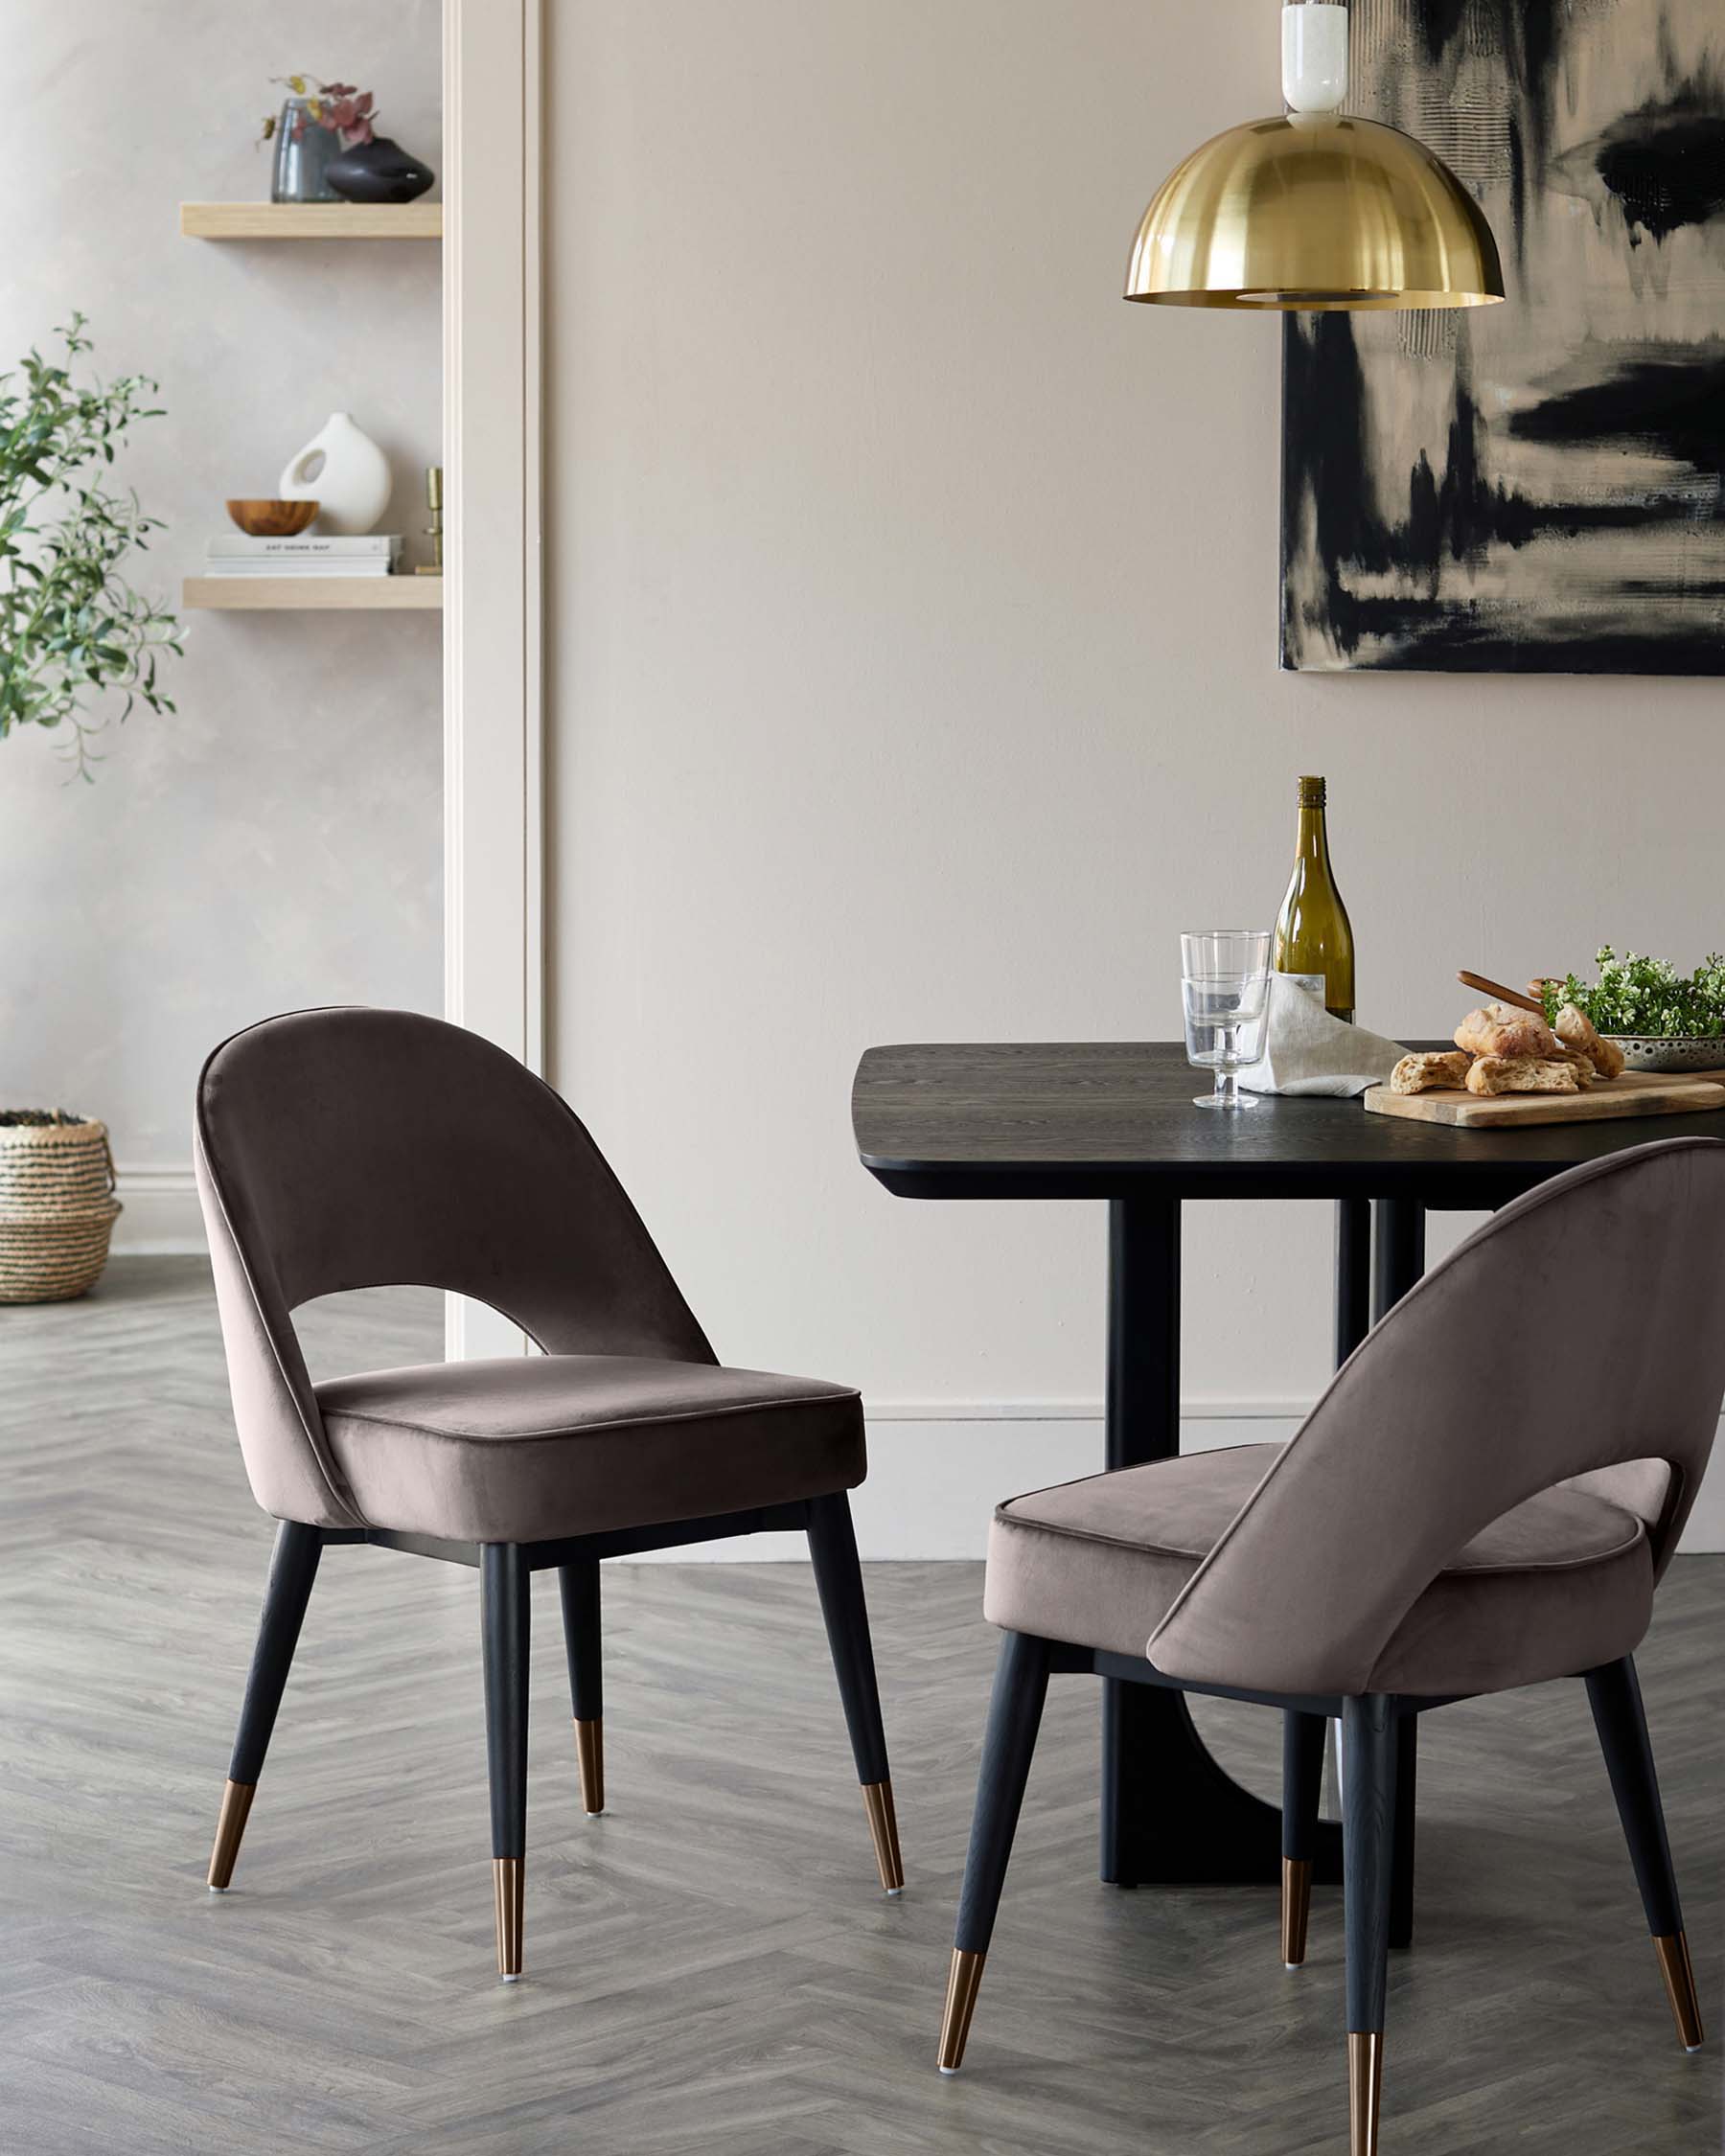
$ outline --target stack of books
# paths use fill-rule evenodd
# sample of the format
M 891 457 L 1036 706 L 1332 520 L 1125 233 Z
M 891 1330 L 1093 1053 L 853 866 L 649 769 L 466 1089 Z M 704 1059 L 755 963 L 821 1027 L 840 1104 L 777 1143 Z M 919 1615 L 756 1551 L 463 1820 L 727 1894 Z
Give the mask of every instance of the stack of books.
M 401 535 L 373 535 L 354 537 L 305 535 L 289 538 L 250 538 L 234 532 L 209 540 L 206 571 L 212 576 L 302 576 L 355 578 L 388 576 L 398 569 L 402 547 Z

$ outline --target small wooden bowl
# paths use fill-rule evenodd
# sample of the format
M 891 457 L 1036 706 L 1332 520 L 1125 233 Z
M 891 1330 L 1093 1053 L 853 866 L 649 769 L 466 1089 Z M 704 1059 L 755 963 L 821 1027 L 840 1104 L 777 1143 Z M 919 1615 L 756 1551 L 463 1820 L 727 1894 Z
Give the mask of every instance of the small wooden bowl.
M 268 538 L 293 537 L 306 530 L 319 513 L 319 501 L 240 498 L 227 500 L 226 507 L 232 520 L 247 536 Z

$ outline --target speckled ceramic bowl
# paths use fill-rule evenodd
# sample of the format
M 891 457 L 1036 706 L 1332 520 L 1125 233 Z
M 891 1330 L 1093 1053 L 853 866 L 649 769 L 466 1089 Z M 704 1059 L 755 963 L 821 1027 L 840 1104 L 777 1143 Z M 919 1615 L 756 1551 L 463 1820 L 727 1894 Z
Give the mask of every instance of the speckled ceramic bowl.
M 1725 1038 L 1607 1036 L 1624 1053 L 1626 1070 L 1663 1073 L 1698 1073 L 1725 1069 Z

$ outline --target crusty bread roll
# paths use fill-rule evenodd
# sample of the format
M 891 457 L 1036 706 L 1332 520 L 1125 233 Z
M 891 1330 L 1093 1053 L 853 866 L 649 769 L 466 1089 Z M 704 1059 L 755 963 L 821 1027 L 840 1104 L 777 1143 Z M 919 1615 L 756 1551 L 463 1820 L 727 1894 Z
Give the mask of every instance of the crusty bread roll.
M 1479 1095 L 1512 1093 L 1577 1093 L 1583 1087 L 1576 1067 L 1571 1063 L 1530 1056 L 1483 1055 L 1476 1059 L 1466 1074 L 1466 1089 Z
M 1400 1094 L 1411 1094 L 1440 1088 L 1458 1088 L 1463 1085 L 1472 1058 L 1465 1050 L 1453 1050 L 1444 1052 L 1419 1052 L 1407 1054 L 1394 1066 L 1390 1081 L 1392 1091 Z
M 1469 1014 L 1454 1031 L 1456 1045 L 1480 1057 L 1550 1059 L 1556 1054 L 1557 1042 L 1541 1017 L 1494 1002 Z
M 1590 1086 L 1598 1080 L 1599 1073 L 1592 1060 L 1580 1050 L 1559 1041 L 1555 1060 L 1566 1063 L 1576 1069 L 1578 1080 L 1583 1089 Z
M 1563 1006 L 1556 1016 L 1554 1030 L 1559 1042 L 1584 1055 L 1602 1079 L 1614 1079 L 1623 1070 L 1625 1060 L 1622 1049 L 1599 1035 L 1587 1016 L 1572 1003 Z

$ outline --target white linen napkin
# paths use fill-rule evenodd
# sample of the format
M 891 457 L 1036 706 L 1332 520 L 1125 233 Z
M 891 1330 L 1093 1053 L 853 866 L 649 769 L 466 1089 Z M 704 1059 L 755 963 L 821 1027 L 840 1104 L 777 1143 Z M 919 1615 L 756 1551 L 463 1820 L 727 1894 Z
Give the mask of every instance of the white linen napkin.
M 1400 1044 L 1330 1016 L 1319 998 L 1286 975 L 1272 975 L 1264 1053 L 1259 1062 L 1238 1072 L 1239 1087 L 1254 1092 L 1289 1095 L 1346 1097 L 1360 1095 L 1373 1084 L 1387 1082 L 1393 1067 L 1407 1051 Z

